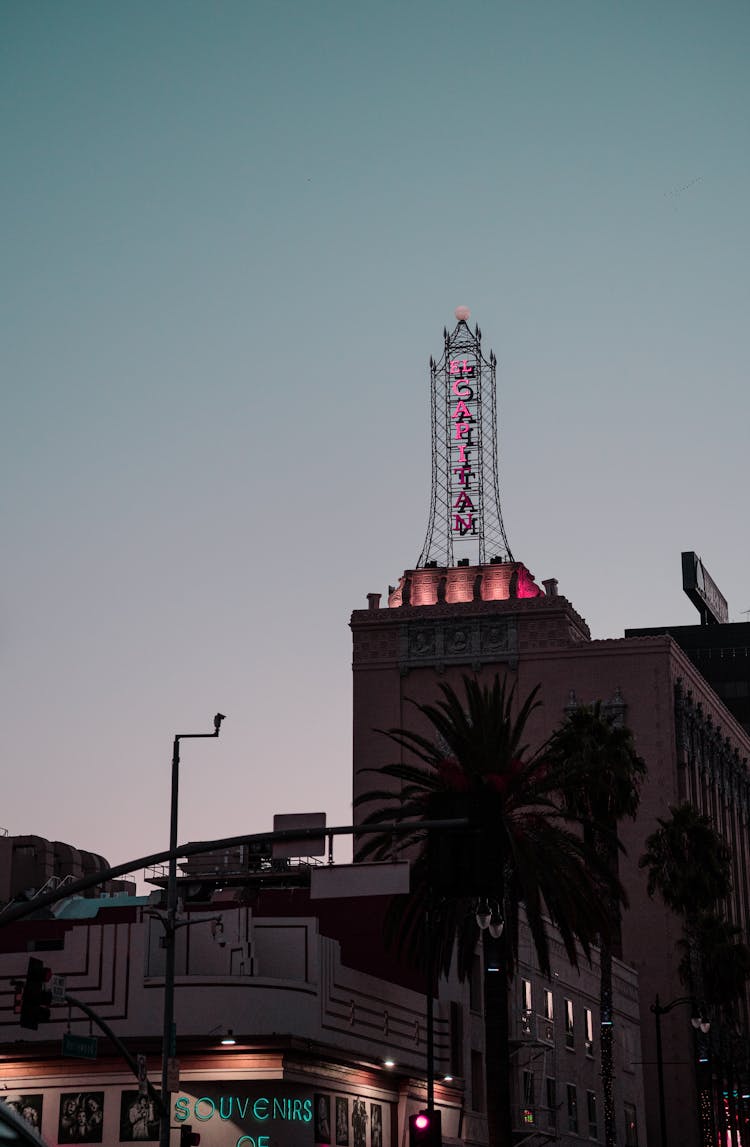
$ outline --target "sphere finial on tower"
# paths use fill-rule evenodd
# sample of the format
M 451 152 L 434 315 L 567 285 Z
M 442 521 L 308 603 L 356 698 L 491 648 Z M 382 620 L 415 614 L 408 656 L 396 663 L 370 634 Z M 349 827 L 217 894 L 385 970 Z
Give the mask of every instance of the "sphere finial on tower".
M 462 304 L 455 309 L 455 317 L 460 322 L 468 322 L 470 315 L 470 309 Z

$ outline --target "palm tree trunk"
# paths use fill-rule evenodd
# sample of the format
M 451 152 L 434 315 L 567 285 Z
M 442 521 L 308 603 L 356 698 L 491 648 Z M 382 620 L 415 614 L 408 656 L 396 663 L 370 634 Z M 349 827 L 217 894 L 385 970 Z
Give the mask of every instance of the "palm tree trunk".
M 608 933 L 602 936 L 600 942 L 600 1030 L 601 1068 L 604 1114 L 604 1133 L 605 1147 L 616 1147 L 616 1125 L 614 1091 L 614 1027 L 613 1004 L 613 949 L 621 950 L 621 924 L 619 903 L 603 888 L 602 895 L 607 898 Z M 596 851 L 614 877 L 618 875 L 619 863 L 616 822 L 609 824 L 609 833 L 604 839 L 599 835 L 595 845 Z
M 605 1147 L 615 1147 L 616 1139 L 616 1126 L 613 1087 L 614 1076 L 613 1053 L 612 979 L 612 951 L 609 939 L 603 939 L 600 952 L 600 1020 L 601 1070 L 603 1095 Z
M 485 972 L 484 986 L 485 1068 L 488 1147 L 512 1147 L 512 1117 L 509 1042 L 509 1002 L 507 962 L 509 957 L 506 931 L 500 941 L 502 955 L 498 972 Z M 483 932 L 484 964 L 486 969 L 490 939 L 488 932 Z M 493 955 L 496 951 L 497 941 L 493 941 Z

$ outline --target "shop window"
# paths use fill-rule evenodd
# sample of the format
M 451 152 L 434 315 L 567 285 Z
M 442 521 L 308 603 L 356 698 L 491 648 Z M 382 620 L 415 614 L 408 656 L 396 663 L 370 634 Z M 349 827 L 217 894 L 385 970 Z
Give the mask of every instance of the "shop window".
M 545 989 L 543 994 L 544 1008 L 544 1018 L 549 1021 L 554 1021 L 554 1013 L 553 994 L 551 990 Z

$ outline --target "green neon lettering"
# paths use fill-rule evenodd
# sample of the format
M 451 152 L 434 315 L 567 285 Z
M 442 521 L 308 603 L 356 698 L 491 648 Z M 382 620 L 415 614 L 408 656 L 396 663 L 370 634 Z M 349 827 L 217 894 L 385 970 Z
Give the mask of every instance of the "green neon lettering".
M 249 1098 L 240 1099 L 239 1097 L 235 1097 L 237 1105 L 238 1112 L 241 1118 L 245 1118 L 249 1102 Z
M 293 1112 L 291 1116 L 292 1120 L 303 1119 L 302 1110 L 302 1101 L 299 1099 L 293 1099 Z
M 233 1097 L 231 1096 L 227 1097 L 221 1096 L 219 1100 L 219 1115 L 221 1119 L 227 1119 L 231 1117 L 233 1102 Z M 225 1113 L 225 1107 L 228 1103 L 228 1109 Z
M 194 1110 L 194 1117 L 200 1121 L 209 1121 L 215 1111 L 215 1104 L 209 1097 L 202 1097 L 195 1101 Z M 202 1115 L 199 1111 L 199 1105 L 203 1103 L 208 1104 L 210 1107 L 208 1114 Z
M 280 1100 L 274 1097 L 273 1104 L 273 1117 L 276 1118 L 287 1119 L 287 1100 L 285 1099 Z
M 179 1122 L 185 1121 L 189 1115 L 189 1102 L 187 1098 L 182 1096 L 175 1101 L 175 1119 Z
M 311 1122 L 313 1117 L 312 1110 L 312 1100 L 308 1098 L 304 1100 L 303 1105 L 303 1112 L 304 1110 L 303 1119 L 306 1122 Z
M 253 1117 L 259 1121 L 265 1121 L 269 1116 L 269 1100 L 263 1096 L 255 1100 L 253 1107 Z
M 251 1136 L 247 1135 L 242 1135 L 237 1141 L 236 1147 L 241 1147 L 241 1145 L 246 1144 L 250 1147 L 256 1147 L 255 1140 Z
M 270 1143 L 269 1136 L 259 1136 L 257 1140 L 257 1147 L 269 1147 L 269 1141 Z

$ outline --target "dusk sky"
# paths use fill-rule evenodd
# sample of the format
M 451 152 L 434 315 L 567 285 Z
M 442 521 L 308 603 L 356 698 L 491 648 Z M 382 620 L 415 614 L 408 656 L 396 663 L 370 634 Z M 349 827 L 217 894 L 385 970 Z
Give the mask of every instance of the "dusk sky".
M 540 579 L 553 576 L 598 637 L 622 636 L 624 628 L 699 620 L 681 589 L 680 551 L 696 549 L 729 602 L 730 620 L 750 619 L 748 472 L 750 345 L 750 6 L 746 0 L 274 0 L 127 0 L 4 0 L 0 5 L 0 136 L 2 142 L 2 406 L 0 460 L 4 509 L 0 620 L 4 829 L 62 840 L 121 862 L 167 846 L 172 735 L 210 730 L 217 709 L 228 715 L 220 739 L 183 746 L 179 837 L 183 841 L 270 829 L 273 813 L 325 809 L 331 825 L 351 822 L 351 612 L 415 564 L 424 540 L 430 491 L 428 356 L 442 354 L 442 329 L 464 303 L 498 357 L 502 503 L 511 550 Z

